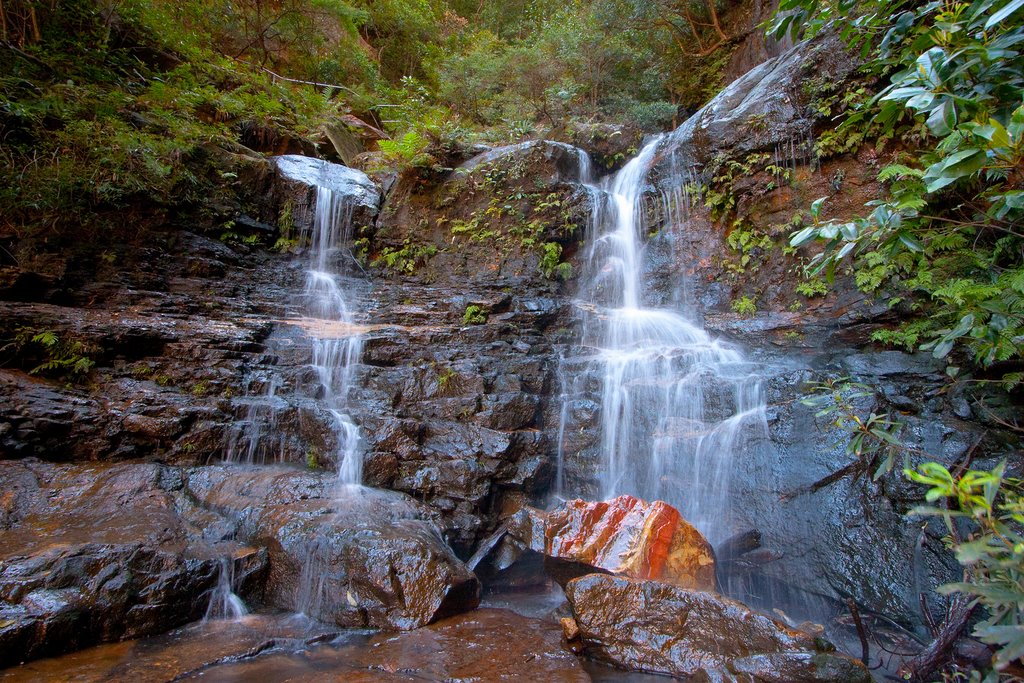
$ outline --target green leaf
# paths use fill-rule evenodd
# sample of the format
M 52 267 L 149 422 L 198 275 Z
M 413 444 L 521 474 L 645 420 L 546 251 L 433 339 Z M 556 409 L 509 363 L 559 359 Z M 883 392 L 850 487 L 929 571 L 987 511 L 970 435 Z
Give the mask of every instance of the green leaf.
M 975 173 L 985 166 L 988 157 L 984 150 L 969 148 L 958 152 L 929 167 L 925 174 L 926 188 L 927 192 L 931 193 L 943 188 L 964 177 Z
M 821 208 L 824 203 L 829 197 L 825 196 L 817 199 L 813 201 L 810 207 L 810 211 L 815 220 L 817 219 L 820 213 Z
M 943 137 L 952 132 L 957 122 L 956 110 L 952 99 L 947 98 L 940 105 L 933 109 L 931 114 L 927 120 L 926 124 L 935 136 Z
M 986 31 L 998 24 L 1007 18 L 1022 7 L 1024 7 L 1024 0 L 1010 0 L 1005 6 L 996 12 L 989 18 L 984 27 Z
M 918 253 L 922 253 L 924 251 L 924 247 L 918 241 L 907 234 L 900 232 L 898 236 L 899 241 L 911 251 Z

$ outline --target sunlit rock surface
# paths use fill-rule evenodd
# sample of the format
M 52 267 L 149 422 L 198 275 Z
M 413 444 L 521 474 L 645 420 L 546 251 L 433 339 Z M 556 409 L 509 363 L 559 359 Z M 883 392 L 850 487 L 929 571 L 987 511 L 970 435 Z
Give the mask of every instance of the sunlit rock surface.
M 512 517 L 503 529 L 481 547 L 481 551 L 469 563 L 493 574 L 508 569 L 523 558 L 523 554 L 542 556 L 545 571 L 561 583 L 595 570 L 641 579 L 654 579 L 697 590 L 715 590 L 715 562 L 713 550 L 704 537 L 683 518 L 676 509 L 661 501 L 649 503 L 631 496 L 621 496 L 608 501 L 597 502 L 570 500 L 549 513 L 526 507 Z

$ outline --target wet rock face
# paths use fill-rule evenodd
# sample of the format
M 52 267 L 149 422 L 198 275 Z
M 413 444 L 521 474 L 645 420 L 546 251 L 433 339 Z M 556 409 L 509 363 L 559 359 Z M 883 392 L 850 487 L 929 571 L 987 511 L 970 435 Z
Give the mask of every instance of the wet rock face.
M 860 662 L 834 652 L 833 648 L 809 635 L 789 628 L 740 604 L 712 593 L 693 591 L 661 583 L 591 573 L 566 585 L 566 594 L 573 611 L 587 654 L 622 668 L 711 681 L 790 681 L 869 682 L 870 674 Z
M 133 250 L 115 243 L 107 253 L 113 262 L 67 254 L 54 263 L 41 264 L 42 255 L 25 255 L 20 273 L 52 273 L 49 287 L 36 290 L 30 300 L 7 303 L 0 324 L 4 368 L 0 369 L 0 457 L 41 457 L 50 460 L 119 460 L 142 457 L 158 452 L 166 459 L 205 462 L 222 449 L 226 427 L 236 420 L 232 397 L 242 394 L 245 367 L 269 362 L 263 344 L 287 295 L 284 284 L 293 274 L 255 249 L 239 244 L 233 247 L 201 235 L 181 232 L 155 236 L 150 246 Z M 6 344 L 24 331 L 53 334 L 62 345 L 80 344 L 76 353 L 96 364 L 87 378 L 77 383 L 45 373 L 27 374 L 51 358 L 44 347 L 30 340 L 18 350 Z
M 317 198 L 318 187 L 323 187 L 340 196 L 344 196 L 355 226 L 372 225 L 380 206 L 381 194 L 376 185 L 361 171 L 311 157 L 293 154 L 273 157 L 272 161 L 276 170 L 274 198 L 280 213 L 287 206 L 295 227 L 306 232 L 312 228 Z
M 373 283 L 364 318 L 371 328 L 364 338 L 361 375 L 349 401 L 366 443 L 364 470 L 368 484 L 401 490 L 439 510 L 455 530 L 452 545 L 464 557 L 504 517 L 545 492 L 554 472 L 552 435 L 556 428 L 546 418 L 545 403 L 552 397 L 559 339 L 568 334 L 562 281 L 555 272 L 544 273 L 540 264 L 546 248 L 561 254 L 547 265 L 571 260 L 586 225 L 587 194 L 571 180 L 579 174 L 580 151 L 563 143 L 532 142 L 484 153 L 439 183 L 404 175 L 388 194 L 367 254 Z
M 812 76 L 837 83 L 842 83 L 857 66 L 857 60 L 849 55 L 836 36 L 824 35 L 815 40 L 795 46 L 784 53 L 753 68 L 728 85 L 706 105 L 670 134 L 665 147 L 659 154 L 662 160 L 655 170 L 656 176 L 665 172 L 664 164 L 705 165 L 720 151 L 736 156 L 760 149 L 770 149 L 779 144 L 807 140 L 814 122 L 804 109 L 810 98 L 800 86 Z
M 336 490 L 333 476 L 271 467 L 253 468 L 205 467 L 190 471 L 187 489 L 207 505 L 238 520 L 237 537 L 269 550 L 270 572 L 264 595 L 269 604 L 343 626 L 409 630 L 450 615 L 475 608 L 479 601 L 480 582 L 450 550 L 432 519 L 436 514 L 402 494 L 354 487 Z
M 237 591 L 247 596 L 256 592 L 267 564 L 266 552 L 223 540 L 213 532 L 217 527 L 214 516 L 190 504 L 184 493 L 180 470 L 160 465 L 55 465 L 30 459 L 0 462 L 0 594 L 0 667 L 111 640 L 151 635 L 203 616 L 218 578 L 223 557 L 233 564 Z

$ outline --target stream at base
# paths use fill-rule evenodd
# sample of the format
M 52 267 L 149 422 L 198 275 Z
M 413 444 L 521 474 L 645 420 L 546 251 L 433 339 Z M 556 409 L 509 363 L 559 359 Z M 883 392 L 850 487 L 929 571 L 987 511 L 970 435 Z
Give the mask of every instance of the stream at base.
M 402 681 L 437 682 L 456 680 L 499 681 L 550 681 L 554 683 L 653 683 L 665 677 L 626 672 L 578 658 L 562 647 L 560 626 L 554 618 L 538 619 L 503 607 L 509 596 L 496 596 L 479 609 L 412 632 L 383 634 L 362 630 L 343 630 L 290 613 L 258 613 L 238 618 L 197 622 L 153 638 L 102 645 L 59 657 L 39 660 L 0 672 L 0 682 L 9 683 L 60 681 L 71 683 L 164 683 L 171 681 L 203 681 L 223 683 L 250 681 L 333 681 L 350 683 Z M 550 593 L 511 597 L 529 613 L 550 603 Z

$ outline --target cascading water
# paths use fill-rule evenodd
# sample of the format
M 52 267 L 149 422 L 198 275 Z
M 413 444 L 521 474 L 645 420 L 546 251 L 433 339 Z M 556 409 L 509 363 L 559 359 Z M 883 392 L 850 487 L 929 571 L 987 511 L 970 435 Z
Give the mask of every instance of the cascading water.
M 737 349 L 708 335 L 703 329 L 675 311 L 650 307 L 644 285 L 642 232 L 646 226 L 644 200 L 647 173 L 661 142 L 660 137 L 646 145 L 621 171 L 599 183 L 588 183 L 594 202 L 590 240 L 577 302 L 582 356 L 563 360 L 561 368 L 563 405 L 560 435 L 564 436 L 574 413 L 567 404 L 587 396 L 599 405 L 596 480 L 602 498 L 625 494 L 668 501 L 714 542 L 732 534 L 727 513 L 729 474 L 736 456 L 744 452 L 747 427 L 764 426 L 764 404 L 758 379 Z M 560 443 L 559 473 L 568 454 Z M 667 206 L 661 215 L 672 215 Z
M 219 567 L 218 582 L 212 593 L 203 621 L 208 621 L 214 619 L 239 619 L 249 614 L 248 609 L 242 599 L 234 593 L 234 565 L 230 558 L 221 558 Z
M 291 373 L 276 368 L 254 372 L 254 384 L 267 388 L 264 394 L 244 398 L 245 416 L 228 440 L 228 461 L 259 465 L 298 460 L 305 450 L 308 464 L 316 466 L 315 452 L 300 430 L 289 429 L 302 419 L 301 415 L 317 414 L 324 417 L 332 433 L 338 484 L 331 509 L 316 517 L 303 534 L 304 556 L 294 591 L 295 610 L 305 615 L 320 615 L 327 585 L 325 578 L 331 549 L 330 537 L 339 515 L 349 514 L 371 494 L 362 487 L 362 460 L 360 431 L 348 410 L 348 396 L 362 348 L 361 329 L 354 321 L 349 293 L 343 284 L 356 211 L 375 205 L 380 198 L 371 181 L 358 171 L 306 157 L 286 156 L 276 158 L 278 173 L 290 182 L 298 183 L 299 205 L 294 208 L 304 228 L 299 240 L 309 245 L 305 282 L 298 308 L 286 321 L 306 333 L 300 337 L 286 332 L 280 351 L 307 339 L 311 346 L 310 373 Z M 229 591 L 217 590 L 211 603 L 213 613 L 230 612 L 235 606 Z M 315 203 L 309 201 L 315 189 Z
M 344 485 L 361 484 L 362 470 L 359 430 L 347 412 L 347 398 L 355 365 L 359 358 L 362 344 L 339 282 L 335 266 L 339 250 L 350 240 L 352 227 L 352 207 L 347 197 L 322 186 L 317 189 L 317 201 L 311 238 L 311 263 L 308 271 L 305 292 L 312 324 L 306 326 L 313 338 L 312 363 L 318 378 L 322 399 L 333 420 L 337 444 L 336 458 L 340 483 Z
M 335 458 L 340 482 L 343 486 L 360 484 L 362 477 L 359 430 L 347 411 L 347 399 L 355 365 L 361 353 L 362 341 L 340 282 L 341 270 L 338 265 L 352 233 L 353 194 L 318 185 L 311 227 L 300 236 L 309 246 L 310 255 L 302 304 L 303 317 L 293 321 L 304 329 L 312 341 L 311 365 L 317 380 L 312 392 L 329 417 L 336 444 Z M 262 395 L 249 396 L 240 400 L 246 405 L 245 416 L 229 437 L 226 451 L 227 461 L 254 464 L 287 461 L 287 436 L 278 428 L 279 416 L 291 407 L 287 398 L 281 395 L 282 377 L 275 373 L 267 377 L 258 374 L 255 381 L 266 387 Z

